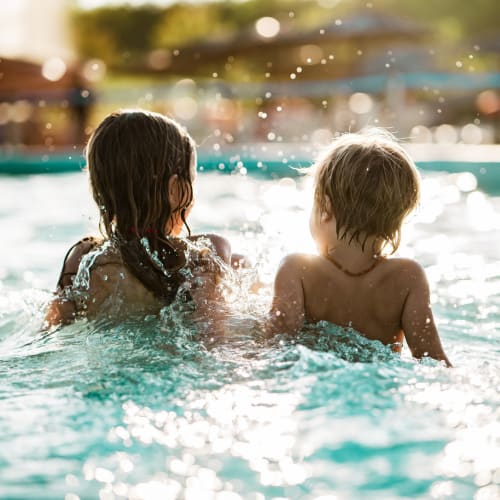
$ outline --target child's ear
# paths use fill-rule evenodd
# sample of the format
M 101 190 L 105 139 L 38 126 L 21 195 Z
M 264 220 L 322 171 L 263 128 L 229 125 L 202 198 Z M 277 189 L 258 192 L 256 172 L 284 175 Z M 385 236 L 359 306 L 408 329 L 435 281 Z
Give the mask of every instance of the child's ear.
M 320 219 L 321 217 L 321 222 L 327 222 L 331 220 L 333 215 L 332 207 L 330 199 L 327 197 L 325 197 L 324 204 L 324 206 L 321 212 Z
M 324 223 L 330 221 L 332 217 L 328 212 L 324 211 L 322 211 L 320 217 L 321 222 Z
M 180 198 L 181 192 L 179 182 L 180 182 L 177 173 L 169 178 L 168 183 L 168 197 L 171 208 L 174 209 L 178 207 L 180 203 Z

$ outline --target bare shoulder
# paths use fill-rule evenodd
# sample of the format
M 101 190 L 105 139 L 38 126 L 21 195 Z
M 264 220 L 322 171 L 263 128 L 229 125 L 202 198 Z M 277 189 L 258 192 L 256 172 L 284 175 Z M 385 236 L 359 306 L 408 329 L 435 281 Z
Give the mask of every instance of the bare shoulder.
M 209 233 L 207 234 L 194 235 L 188 238 L 194 241 L 204 238 L 208 239 L 213 246 L 216 253 L 223 261 L 229 264 L 231 261 L 231 245 L 227 239 L 219 235 Z
M 317 256 L 309 254 L 297 253 L 289 254 L 282 259 L 279 265 L 279 270 L 286 270 L 292 272 L 292 271 L 300 273 L 315 265 L 318 260 Z
M 409 293 L 414 292 L 425 297 L 429 292 L 429 287 L 427 277 L 424 268 L 417 262 L 411 259 L 405 258 L 390 258 L 384 263 L 387 270 L 386 278 L 393 284 L 402 296 L 407 297 Z
M 218 256 L 222 258 L 225 262 L 230 263 L 231 259 L 231 254 L 232 252 L 230 242 L 225 238 L 219 235 L 213 234 L 207 234 L 206 236 L 208 237 L 214 246 L 216 252 Z
M 276 276 L 276 280 L 280 280 L 294 278 L 302 279 L 308 275 L 321 264 L 321 259 L 317 256 L 309 254 L 298 253 L 294 253 L 286 256 L 282 259 L 279 265 Z
M 390 258 L 392 259 L 387 259 L 386 264 L 392 272 L 397 273 L 401 280 L 409 283 L 414 282 L 418 282 L 423 280 L 427 281 L 425 271 L 421 265 L 417 262 L 411 259 L 407 258 Z
M 101 239 L 91 236 L 82 239 L 70 247 L 65 257 L 58 284 L 58 288 L 62 288 L 71 285 L 70 277 L 71 277 L 77 274 L 80 263 L 83 257 L 99 245 L 102 241 Z

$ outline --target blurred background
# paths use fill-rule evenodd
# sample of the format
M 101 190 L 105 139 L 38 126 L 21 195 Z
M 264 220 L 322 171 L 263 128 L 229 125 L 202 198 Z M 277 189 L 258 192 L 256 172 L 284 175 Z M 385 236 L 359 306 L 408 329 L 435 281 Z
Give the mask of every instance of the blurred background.
M 204 150 L 216 154 L 221 150 L 242 150 L 242 145 L 267 143 L 326 144 L 335 133 L 375 125 L 390 127 L 399 137 L 416 144 L 494 144 L 500 142 L 500 3 L 496 0 L 422 2 L 418 0 L 260 0 L 172 2 L 168 1 L 128 2 L 97 0 L 19 0 L 2 2 L 0 9 L 0 155 L 11 163 L 35 151 L 47 163 L 63 151 L 66 164 L 76 161 L 66 151 L 80 150 L 95 126 L 109 111 L 125 107 L 143 107 L 171 115 L 185 125 Z

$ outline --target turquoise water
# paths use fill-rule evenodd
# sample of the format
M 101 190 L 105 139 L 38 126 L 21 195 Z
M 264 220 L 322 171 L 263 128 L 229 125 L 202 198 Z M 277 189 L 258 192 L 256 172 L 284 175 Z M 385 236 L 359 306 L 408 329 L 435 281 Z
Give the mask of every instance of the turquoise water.
M 61 175 L 0 178 L 0 229 L 5 239 L 0 249 L 0 498 L 13 499 L 91 498 L 256 500 L 269 499 L 491 499 L 500 497 L 499 346 L 500 316 L 500 198 L 474 190 L 469 178 L 458 175 L 425 173 L 421 208 L 404 228 L 405 238 L 401 253 L 418 259 L 425 267 L 431 284 L 436 320 L 453 369 L 446 369 L 431 361 L 417 364 L 405 353 L 400 357 L 354 333 L 323 324 L 308 328 L 295 343 L 281 337 L 269 346 L 259 341 L 262 319 L 269 300 L 269 287 L 257 295 L 247 295 L 245 289 L 235 290 L 224 338 L 196 340 L 188 320 L 177 310 L 166 309 L 160 319 L 129 320 L 119 325 L 82 321 L 47 335 L 38 330 L 66 248 L 80 236 L 95 231 L 96 217 L 83 173 Z M 226 176 L 209 173 L 200 175 L 191 225 L 196 230 L 216 231 L 230 237 L 235 250 L 247 254 L 259 267 L 262 281 L 269 284 L 280 258 L 287 252 L 314 248 L 307 234 L 310 179 L 257 179 L 242 175 Z

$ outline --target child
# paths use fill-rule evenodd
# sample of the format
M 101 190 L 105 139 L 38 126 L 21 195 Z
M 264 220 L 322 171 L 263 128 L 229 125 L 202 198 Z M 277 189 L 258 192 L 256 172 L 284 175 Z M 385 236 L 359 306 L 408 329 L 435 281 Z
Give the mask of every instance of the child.
M 215 234 L 184 239 L 179 237 L 184 226 L 190 231 L 186 221 L 194 202 L 193 186 L 196 176 L 196 152 L 192 139 L 176 122 L 160 114 L 139 110 L 115 112 L 106 117 L 94 132 L 87 147 L 86 156 L 93 197 L 99 208 L 102 238 L 84 238 L 68 250 L 57 286 L 56 297 L 49 306 L 45 319 L 49 326 L 70 322 L 77 317 L 94 318 L 101 315 L 116 317 L 133 314 L 154 314 L 177 297 L 180 292 L 200 310 L 217 296 L 217 283 L 226 265 L 231 263 L 230 243 Z
M 399 247 L 402 221 L 417 205 L 419 197 L 419 177 L 413 161 L 388 133 L 377 129 L 358 134 L 347 134 L 338 138 L 316 165 L 314 205 L 310 219 L 310 230 L 320 255 L 289 254 L 282 262 L 275 279 L 273 299 L 267 333 L 298 332 L 305 322 L 327 321 L 344 327 L 351 326 L 368 338 L 393 346 L 393 350 L 400 351 L 404 335 L 413 356 L 417 358 L 428 356 L 451 366 L 442 348 L 431 310 L 428 283 L 423 269 L 414 261 L 401 258 L 388 258 L 381 253 L 388 244 L 394 253 Z

